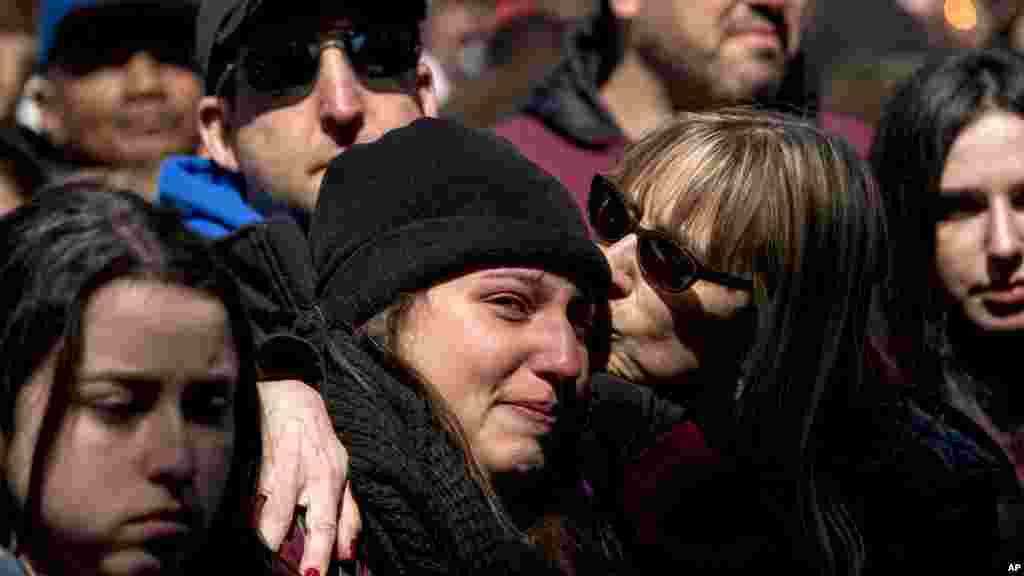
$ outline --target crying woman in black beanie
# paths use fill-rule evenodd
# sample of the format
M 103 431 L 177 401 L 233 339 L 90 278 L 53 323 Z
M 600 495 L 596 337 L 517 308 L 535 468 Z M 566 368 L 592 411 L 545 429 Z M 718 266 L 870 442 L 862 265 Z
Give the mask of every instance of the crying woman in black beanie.
M 602 482 L 585 476 L 576 451 L 586 410 L 587 383 L 592 367 L 603 365 L 603 308 L 611 278 L 607 263 L 592 241 L 571 196 L 561 185 L 497 137 L 440 120 L 425 119 L 389 133 L 373 144 L 354 147 L 333 161 L 327 171 L 311 225 L 310 243 L 317 280 L 316 295 L 329 330 L 351 334 L 357 343 L 380 368 L 429 405 L 433 417 L 428 431 L 409 429 L 408 434 L 436 434 L 461 451 L 468 472 L 494 515 L 513 537 L 531 543 L 544 557 L 567 573 L 614 573 L 623 558 L 598 488 Z M 329 381 L 322 392 L 335 422 L 341 425 L 354 462 L 366 453 L 393 449 L 384 441 L 359 436 L 360 414 L 350 390 L 332 390 Z M 439 502 L 439 506 L 459 506 L 464 497 L 451 489 L 452 502 Z M 358 473 L 353 470 L 354 491 L 360 499 Z

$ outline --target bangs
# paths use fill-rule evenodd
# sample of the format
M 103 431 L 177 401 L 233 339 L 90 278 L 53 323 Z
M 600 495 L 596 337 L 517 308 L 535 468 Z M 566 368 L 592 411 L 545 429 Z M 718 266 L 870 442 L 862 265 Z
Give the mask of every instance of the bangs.
M 765 196 L 756 187 L 763 184 L 763 178 L 752 168 L 769 162 L 763 146 L 733 146 L 723 134 L 703 133 L 684 139 L 678 139 L 670 152 L 654 154 L 660 147 L 654 141 L 647 152 L 639 147 L 632 152 L 639 157 L 649 153 L 649 158 L 632 158 L 622 165 L 643 167 L 633 172 L 624 171 L 617 175 L 616 182 L 627 198 L 639 212 L 636 216 L 654 225 L 694 252 L 705 265 L 716 270 L 752 279 L 757 255 L 767 242 L 764 210 Z

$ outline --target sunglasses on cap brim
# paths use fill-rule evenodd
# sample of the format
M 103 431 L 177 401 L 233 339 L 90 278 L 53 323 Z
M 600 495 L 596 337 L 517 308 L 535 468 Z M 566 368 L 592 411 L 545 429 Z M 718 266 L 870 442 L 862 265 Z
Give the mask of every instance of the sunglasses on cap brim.
M 354 22 L 327 34 L 311 34 L 307 37 L 276 40 L 274 35 L 262 35 L 261 42 L 243 46 L 237 59 L 226 67 L 215 87 L 215 94 L 222 95 L 228 78 L 234 77 L 238 88 L 249 93 L 282 98 L 301 98 L 310 94 L 318 78 L 320 55 L 326 48 L 339 47 L 358 76 L 373 91 L 397 91 L 415 70 L 421 54 L 418 26 L 413 22 L 363 24 Z
M 751 280 L 727 273 L 715 271 L 706 267 L 687 249 L 662 232 L 642 227 L 632 212 L 625 198 L 615 185 L 601 174 L 593 178 L 588 201 L 588 217 L 592 228 L 599 241 L 606 244 L 613 244 L 631 234 L 637 235 L 636 254 L 641 272 L 649 283 L 659 291 L 674 294 L 687 290 L 698 280 L 710 281 L 733 289 L 752 290 L 753 284 Z

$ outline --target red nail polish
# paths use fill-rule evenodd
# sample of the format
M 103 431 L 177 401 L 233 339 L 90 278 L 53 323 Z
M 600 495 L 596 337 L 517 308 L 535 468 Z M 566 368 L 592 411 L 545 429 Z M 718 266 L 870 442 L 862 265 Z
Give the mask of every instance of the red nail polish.
M 309 568 L 305 571 L 304 576 L 320 576 L 320 575 L 319 571 L 315 568 Z
M 358 543 L 357 539 L 353 539 L 350 545 L 350 555 L 349 559 L 354 561 L 358 559 L 357 553 Z

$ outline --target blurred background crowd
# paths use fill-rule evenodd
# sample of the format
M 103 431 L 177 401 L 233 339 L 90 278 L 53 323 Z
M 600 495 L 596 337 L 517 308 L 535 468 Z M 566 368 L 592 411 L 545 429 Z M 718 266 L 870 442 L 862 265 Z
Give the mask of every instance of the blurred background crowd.
M 798 57 L 787 73 L 796 91 L 785 96 L 791 112 L 820 117 L 823 127 L 843 133 L 860 151 L 866 151 L 885 96 L 929 54 L 967 47 L 1003 45 L 1018 49 L 1024 46 L 1024 21 L 1017 0 L 870 0 L 859 2 L 808 0 L 801 5 Z M 490 127 L 525 107 L 538 86 L 567 58 L 582 26 L 600 19 L 603 0 L 432 0 L 421 34 L 442 113 L 472 126 Z M 5 127 L 20 126 L 22 134 L 4 139 L 2 206 L 14 205 L 13 187 L 32 180 L 23 167 L 11 165 L 18 150 L 36 149 L 20 137 L 42 135 L 42 142 L 65 150 L 90 164 L 127 163 L 130 168 L 121 172 L 122 183 L 149 190 L 155 187 L 156 172 L 146 151 L 117 150 L 119 138 L 103 126 L 122 104 L 114 98 L 112 84 L 79 82 L 84 75 L 48 65 L 56 28 L 73 9 L 103 2 L 77 2 L 73 0 L 4 0 L 0 5 L 0 120 Z M 198 77 L 187 74 L 193 32 L 190 25 L 177 26 L 164 19 L 160 29 L 167 37 L 146 40 L 161 47 L 150 51 L 153 64 L 180 64 L 180 75 L 166 76 L 167 67 L 133 68 L 144 98 L 167 98 L 183 114 L 195 114 L 191 107 L 202 94 Z M 123 53 L 131 32 L 114 28 L 69 40 L 75 42 L 101 41 L 91 46 L 68 46 L 79 68 L 90 68 L 111 59 L 127 62 L 131 54 L 103 54 L 104 50 Z M 194 152 L 199 139 L 190 120 L 165 148 L 163 152 Z M 598 29 L 588 42 L 615 44 L 615 35 Z M 79 21 L 77 28 L 89 29 L 88 21 Z

